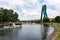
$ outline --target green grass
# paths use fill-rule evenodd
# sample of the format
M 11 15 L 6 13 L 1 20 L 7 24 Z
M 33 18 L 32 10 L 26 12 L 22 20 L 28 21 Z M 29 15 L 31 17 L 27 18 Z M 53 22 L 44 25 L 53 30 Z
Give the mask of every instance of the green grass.
M 60 40 L 60 24 L 58 23 L 53 23 L 53 25 L 57 28 L 56 39 L 54 40 Z

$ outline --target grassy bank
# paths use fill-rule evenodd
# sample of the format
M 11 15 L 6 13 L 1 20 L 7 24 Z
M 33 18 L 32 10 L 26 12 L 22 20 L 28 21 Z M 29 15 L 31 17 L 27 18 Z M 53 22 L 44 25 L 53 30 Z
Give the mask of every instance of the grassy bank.
M 53 25 L 55 29 L 55 31 L 51 34 L 47 40 L 60 40 L 60 23 L 45 23 L 43 24 Z
M 53 23 L 53 27 L 54 25 L 57 29 L 56 36 L 54 39 L 56 40 L 60 40 L 60 23 Z

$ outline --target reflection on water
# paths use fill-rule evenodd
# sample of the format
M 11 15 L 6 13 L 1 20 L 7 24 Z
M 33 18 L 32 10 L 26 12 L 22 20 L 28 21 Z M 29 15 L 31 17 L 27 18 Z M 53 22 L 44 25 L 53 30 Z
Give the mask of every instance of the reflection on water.
M 47 27 L 46 25 L 34 24 L 22 24 L 22 28 L 9 29 L 0 30 L 0 40 L 44 40 L 48 35 L 49 37 L 50 33 L 52 33 L 54 28 L 50 26 L 49 28 L 49 26 Z M 49 32 L 49 33 L 48 34 L 48 32 Z
M 4 30 L 0 30 L 0 36 L 4 36 Z
M 48 34 L 47 34 L 49 26 L 50 25 L 43 24 L 44 28 L 43 29 L 42 38 L 43 40 L 47 38 Z

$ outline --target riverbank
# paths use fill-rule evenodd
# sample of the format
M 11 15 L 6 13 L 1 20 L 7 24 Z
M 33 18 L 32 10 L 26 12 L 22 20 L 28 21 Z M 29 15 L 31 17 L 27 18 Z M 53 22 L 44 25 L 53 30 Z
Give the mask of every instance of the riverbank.
M 53 23 L 53 25 L 57 30 L 55 37 L 55 40 L 60 40 L 60 23 Z
M 46 40 L 60 40 L 60 23 L 48 23 L 46 24 L 50 24 L 54 27 L 54 31 L 53 32 Z

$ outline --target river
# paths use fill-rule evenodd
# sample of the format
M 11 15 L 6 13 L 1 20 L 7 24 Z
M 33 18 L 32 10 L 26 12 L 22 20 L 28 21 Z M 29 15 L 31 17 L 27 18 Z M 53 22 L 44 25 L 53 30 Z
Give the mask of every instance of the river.
M 52 25 L 47 25 L 35 24 L 30 24 L 28 23 L 20 25 L 23 27 L 21 28 L 8 29 L 0 30 L 0 40 L 43 40 L 47 37 L 54 31 L 54 27 L 50 26 Z

